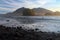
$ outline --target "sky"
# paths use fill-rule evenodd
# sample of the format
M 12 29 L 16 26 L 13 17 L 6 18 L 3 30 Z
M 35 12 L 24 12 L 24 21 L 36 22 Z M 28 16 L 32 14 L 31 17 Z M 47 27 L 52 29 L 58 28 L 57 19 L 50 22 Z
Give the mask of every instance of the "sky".
M 0 14 L 4 14 L 10 12 L 12 12 L 19 8 L 23 7 L 30 8 L 36 8 L 41 7 L 49 10 L 56 11 L 60 11 L 60 0 L 0 0 Z

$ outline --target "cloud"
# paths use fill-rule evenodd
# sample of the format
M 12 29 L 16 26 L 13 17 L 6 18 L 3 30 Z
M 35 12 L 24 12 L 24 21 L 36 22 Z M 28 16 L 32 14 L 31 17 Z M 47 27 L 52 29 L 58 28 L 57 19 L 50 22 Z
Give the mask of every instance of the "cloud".
M 7 11 L 11 10 L 15 10 L 12 8 L 6 8 L 0 7 L 0 10 L 9 10 Z
M 60 11 L 60 10 L 59 6 L 58 8 L 47 8 L 50 10 L 55 11 L 53 12 L 59 11 Z
M 15 8 L 24 7 L 32 8 L 36 7 L 40 7 L 46 4 L 47 3 L 53 1 L 51 0 L 3 0 L 3 1 L 11 6 L 14 6 Z M 18 1 L 19 1 L 19 2 L 18 3 Z
M 12 11 L 12 10 L 16 10 L 17 8 L 20 8 L 20 7 L 27 7 L 27 8 L 36 8 L 36 7 L 43 7 L 46 4 L 50 2 L 51 3 L 51 2 L 55 2 L 51 0 L 2 0 L 0 1 L 0 10 L 4 9 L 4 10 L 9 10 Z M 55 1 L 56 1 L 56 0 Z

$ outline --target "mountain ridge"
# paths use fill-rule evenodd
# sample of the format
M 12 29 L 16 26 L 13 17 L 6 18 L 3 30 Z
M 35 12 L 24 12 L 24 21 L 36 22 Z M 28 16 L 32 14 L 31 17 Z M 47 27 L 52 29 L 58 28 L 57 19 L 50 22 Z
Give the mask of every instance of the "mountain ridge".
M 59 16 L 60 14 L 60 12 L 54 12 L 50 10 L 43 8 L 35 8 L 31 9 L 34 10 L 35 14 L 34 16 Z M 23 16 L 23 12 L 25 9 L 29 9 L 30 8 L 21 7 L 23 8 L 18 8 L 18 9 L 12 12 L 5 14 L 6 17 L 7 15 L 10 16 Z

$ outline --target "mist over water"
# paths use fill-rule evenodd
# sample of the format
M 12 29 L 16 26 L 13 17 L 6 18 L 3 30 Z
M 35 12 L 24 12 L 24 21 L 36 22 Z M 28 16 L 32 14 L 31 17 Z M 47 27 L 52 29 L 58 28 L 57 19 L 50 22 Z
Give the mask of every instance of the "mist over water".
M 29 30 L 30 29 L 34 29 L 38 28 L 39 30 L 37 31 L 50 32 L 60 33 L 60 16 L 18 16 L 20 17 L 14 16 L 16 17 L 10 17 L 6 19 L 7 18 L 0 18 L 0 20 L 2 23 L 3 24 L 9 26 L 16 26 L 14 27 L 18 26 L 22 26 L 25 30 L 25 28 Z M 6 20 L 11 20 L 8 22 L 6 22 Z M 1 24 L 1 23 L 0 22 L 0 24 Z
M 16 17 L 14 18 L 20 22 L 20 24 L 22 24 L 26 27 L 28 27 L 33 29 L 38 28 L 39 30 L 37 31 L 49 32 L 55 32 L 59 33 L 60 31 L 60 16 L 23 16 L 19 17 Z M 27 29 L 28 29 L 29 28 L 27 28 Z

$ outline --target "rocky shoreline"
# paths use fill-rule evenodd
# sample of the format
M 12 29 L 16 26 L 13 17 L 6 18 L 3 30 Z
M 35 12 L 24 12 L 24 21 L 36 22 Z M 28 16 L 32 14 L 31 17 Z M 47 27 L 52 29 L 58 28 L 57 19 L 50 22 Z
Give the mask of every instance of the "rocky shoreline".
M 39 31 L 40 32 L 35 31 L 39 29 L 32 30 L 34 29 L 27 30 L 25 30 L 21 27 L 16 27 L 18 28 L 12 27 L 7 27 L 0 25 L 0 40 L 60 40 L 60 33 L 53 33 L 55 32 L 50 33 Z

